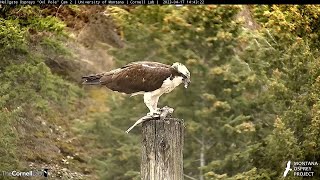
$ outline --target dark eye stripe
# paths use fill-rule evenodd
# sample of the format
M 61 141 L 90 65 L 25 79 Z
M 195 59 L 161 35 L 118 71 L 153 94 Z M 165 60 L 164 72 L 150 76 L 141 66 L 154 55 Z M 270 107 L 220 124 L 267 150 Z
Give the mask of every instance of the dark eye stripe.
M 185 75 L 181 73 L 180 75 L 184 78 L 187 78 L 187 76 L 185 76 Z

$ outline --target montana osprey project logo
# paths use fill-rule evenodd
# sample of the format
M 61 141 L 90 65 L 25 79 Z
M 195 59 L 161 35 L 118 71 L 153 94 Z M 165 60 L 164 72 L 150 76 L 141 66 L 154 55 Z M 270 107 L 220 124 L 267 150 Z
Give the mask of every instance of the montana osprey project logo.
M 283 174 L 283 177 L 286 177 L 289 171 L 292 171 L 291 167 L 290 169 L 291 161 L 289 161 L 288 160 L 287 165 Z
M 316 173 L 314 170 L 314 166 L 318 166 L 320 164 L 316 161 L 292 161 L 294 162 L 288 161 L 286 165 L 286 167 L 283 173 L 283 177 L 285 177 L 289 175 L 288 173 L 291 171 L 293 171 L 293 176 L 306 177 L 312 177 L 316 175 Z

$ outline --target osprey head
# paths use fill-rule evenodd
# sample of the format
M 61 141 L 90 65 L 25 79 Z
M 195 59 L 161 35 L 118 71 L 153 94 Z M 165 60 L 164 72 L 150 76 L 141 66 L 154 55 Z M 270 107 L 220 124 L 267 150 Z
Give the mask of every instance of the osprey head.
M 184 87 L 187 88 L 191 81 L 190 78 L 190 73 L 188 69 L 187 70 L 186 66 L 178 62 L 174 62 L 176 63 L 173 63 L 172 67 L 178 71 L 181 75 L 183 78 Z

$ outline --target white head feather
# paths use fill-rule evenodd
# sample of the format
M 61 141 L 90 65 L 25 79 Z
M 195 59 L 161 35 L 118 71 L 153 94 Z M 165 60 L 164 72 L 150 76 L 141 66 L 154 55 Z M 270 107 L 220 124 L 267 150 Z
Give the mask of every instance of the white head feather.
M 186 79 L 184 78 L 183 80 L 185 89 L 186 88 L 187 88 L 191 81 L 190 80 L 190 73 L 188 69 L 187 70 L 186 66 L 178 62 L 174 62 L 176 63 L 173 63 L 172 67 L 182 74 L 186 77 Z
M 176 63 L 173 63 L 172 67 L 174 68 L 184 75 L 189 79 L 190 79 L 190 73 L 188 69 L 187 70 L 186 66 L 178 62 L 174 62 Z

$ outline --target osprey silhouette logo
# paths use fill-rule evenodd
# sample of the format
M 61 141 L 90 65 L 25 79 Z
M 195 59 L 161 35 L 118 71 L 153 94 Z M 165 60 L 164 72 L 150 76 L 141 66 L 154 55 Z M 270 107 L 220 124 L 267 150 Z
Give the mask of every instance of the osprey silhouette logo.
M 291 161 L 289 161 L 288 160 L 287 165 L 284 172 L 283 177 L 286 177 L 289 171 L 293 171 L 292 170 L 290 167 Z
M 44 177 L 48 177 L 48 169 L 44 169 L 43 172 Z

